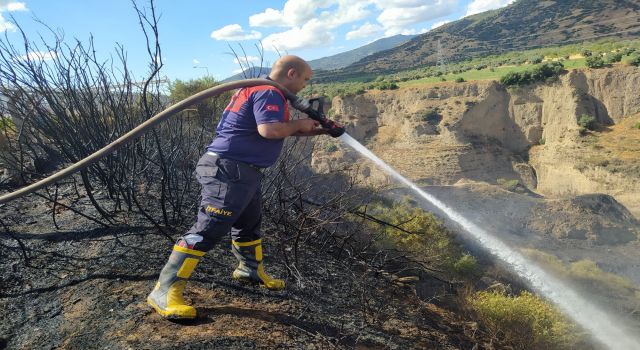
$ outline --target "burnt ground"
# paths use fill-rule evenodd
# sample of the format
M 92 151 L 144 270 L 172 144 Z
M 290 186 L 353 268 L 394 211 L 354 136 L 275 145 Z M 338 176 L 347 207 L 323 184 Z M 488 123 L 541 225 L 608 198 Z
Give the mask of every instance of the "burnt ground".
M 151 290 L 172 246 L 172 241 L 153 228 L 132 220 L 125 227 L 105 228 L 67 210 L 60 211 L 55 217 L 60 230 L 55 229 L 49 207 L 44 200 L 30 196 L 0 207 L 0 219 L 5 227 L 0 229 L 0 349 L 167 349 L 172 348 L 205 349 L 474 349 L 499 348 L 478 325 L 451 306 L 455 297 L 426 298 L 438 290 L 450 290 L 449 286 L 424 279 L 416 285 L 400 284 L 393 275 L 365 270 L 352 262 L 336 260 L 326 252 L 306 246 L 298 267 L 302 279 L 287 278 L 287 289 L 281 292 L 270 292 L 254 286 L 237 283 L 229 277 L 236 262 L 229 250 L 230 242 L 225 241 L 206 255 L 187 287 L 186 299 L 199 308 L 200 318 L 192 323 L 176 323 L 161 319 L 145 302 L 146 295 Z M 287 276 L 287 270 L 276 243 L 279 238 L 266 233 L 266 263 L 269 272 L 278 277 Z M 84 203 L 83 211 L 90 213 L 92 209 Z

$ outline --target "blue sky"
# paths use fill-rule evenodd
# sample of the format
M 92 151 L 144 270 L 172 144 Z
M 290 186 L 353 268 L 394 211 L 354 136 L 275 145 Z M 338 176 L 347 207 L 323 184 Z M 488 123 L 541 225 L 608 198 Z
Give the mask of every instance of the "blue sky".
M 329 56 L 356 48 L 386 36 L 398 34 L 417 34 L 425 32 L 441 24 L 472 14 L 505 6 L 514 0 L 309 0 L 267 1 L 245 0 L 225 1 L 183 0 L 156 0 L 155 5 L 159 15 L 160 39 L 164 64 L 162 75 L 171 80 L 199 78 L 208 74 L 220 80 L 237 73 L 240 67 L 231 53 L 231 48 L 242 54 L 251 65 L 260 65 L 258 45 L 263 47 L 263 65 L 269 66 L 281 53 L 296 54 L 308 60 Z M 0 0 L 0 28 L 11 42 L 19 43 L 21 39 L 14 22 L 18 22 L 29 38 L 35 41 L 40 33 L 47 37 L 47 30 L 33 18 L 38 19 L 54 29 L 64 32 L 66 42 L 72 42 L 76 38 L 86 43 L 91 33 L 99 56 L 105 58 L 114 53 L 115 43 L 121 43 L 127 52 L 130 68 L 139 79 L 145 75 L 148 61 L 144 38 L 130 0 L 32 0 L 16 1 Z M 46 60 L 57 54 L 41 48 L 40 52 L 24 53 Z M 139 7 L 148 7 L 148 2 L 139 0 Z

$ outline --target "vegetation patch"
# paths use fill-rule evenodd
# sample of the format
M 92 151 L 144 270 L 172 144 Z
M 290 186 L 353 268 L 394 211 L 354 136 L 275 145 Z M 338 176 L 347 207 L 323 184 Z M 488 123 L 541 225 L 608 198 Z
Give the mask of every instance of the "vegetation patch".
M 564 71 L 564 65 L 560 61 L 556 62 L 550 62 L 539 65 L 529 70 L 521 72 L 509 72 L 500 78 L 500 83 L 506 86 L 523 85 L 531 84 L 531 83 L 543 81 L 556 77 Z
M 598 56 L 590 56 L 586 58 L 586 66 L 589 68 L 595 68 L 593 69 L 602 68 L 606 66 L 605 60 Z
M 578 329 L 548 302 L 526 291 L 516 296 L 511 296 L 501 293 L 481 291 L 473 294 L 468 298 L 468 302 L 472 309 L 492 332 L 494 337 L 511 344 L 517 349 L 570 349 L 578 344 Z
M 380 230 L 381 235 L 377 243 L 382 246 L 392 247 L 409 253 L 426 264 L 456 274 L 466 274 L 475 272 L 477 268 L 476 261 L 474 257 L 462 251 L 458 244 L 453 241 L 451 233 L 446 229 L 441 221 L 432 214 L 418 207 L 409 198 L 392 204 L 377 202 L 361 209 L 390 225 L 381 226 L 369 222 L 370 227 L 375 230 Z
M 577 122 L 580 127 L 584 129 L 593 130 L 597 127 L 597 122 L 596 118 L 590 115 L 585 114 L 581 114 L 578 118 Z
M 586 259 L 573 262 L 567 265 L 559 259 L 553 255 L 532 249 L 523 250 L 526 255 L 561 277 L 567 279 L 577 282 L 589 291 L 595 288 L 606 291 L 617 298 L 633 299 L 640 291 L 635 287 L 633 282 L 621 276 L 606 272 L 599 268 L 596 262 Z

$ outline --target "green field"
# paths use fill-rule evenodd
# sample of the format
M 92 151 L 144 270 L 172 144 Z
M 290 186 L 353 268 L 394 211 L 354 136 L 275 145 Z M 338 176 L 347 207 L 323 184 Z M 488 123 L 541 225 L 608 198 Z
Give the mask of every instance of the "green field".
M 586 60 L 582 55 L 588 52 L 595 55 L 608 55 L 614 52 L 624 53 L 622 61 L 612 65 L 626 65 L 634 57 L 640 55 L 640 40 L 626 40 L 624 41 L 605 41 L 575 44 L 524 51 L 510 52 L 502 54 L 483 57 L 477 57 L 469 60 L 436 66 L 429 66 L 379 76 L 363 75 L 340 82 L 311 84 L 305 92 L 312 95 L 323 95 L 331 98 L 335 96 L 345 96 L 362 94 L 368 90 L 385 90 L 418 85 L 431 84 L 442 82 L 455 82 L 461 78 L 465 81 L 496 80 L 511 72 L 522 72 L 533 69 L 536 65 L 530 62 L 562 61 L 565 70 L 577 69 L 586 67 Z

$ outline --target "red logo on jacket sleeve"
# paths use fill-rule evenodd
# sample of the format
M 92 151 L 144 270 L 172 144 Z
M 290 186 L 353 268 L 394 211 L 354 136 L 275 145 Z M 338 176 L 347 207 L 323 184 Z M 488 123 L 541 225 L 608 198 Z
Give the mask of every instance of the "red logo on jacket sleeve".
M 265 107 L 266 111 L 278 112 L 279 110 L 279 106 L 277 105 L 266 105 Z

